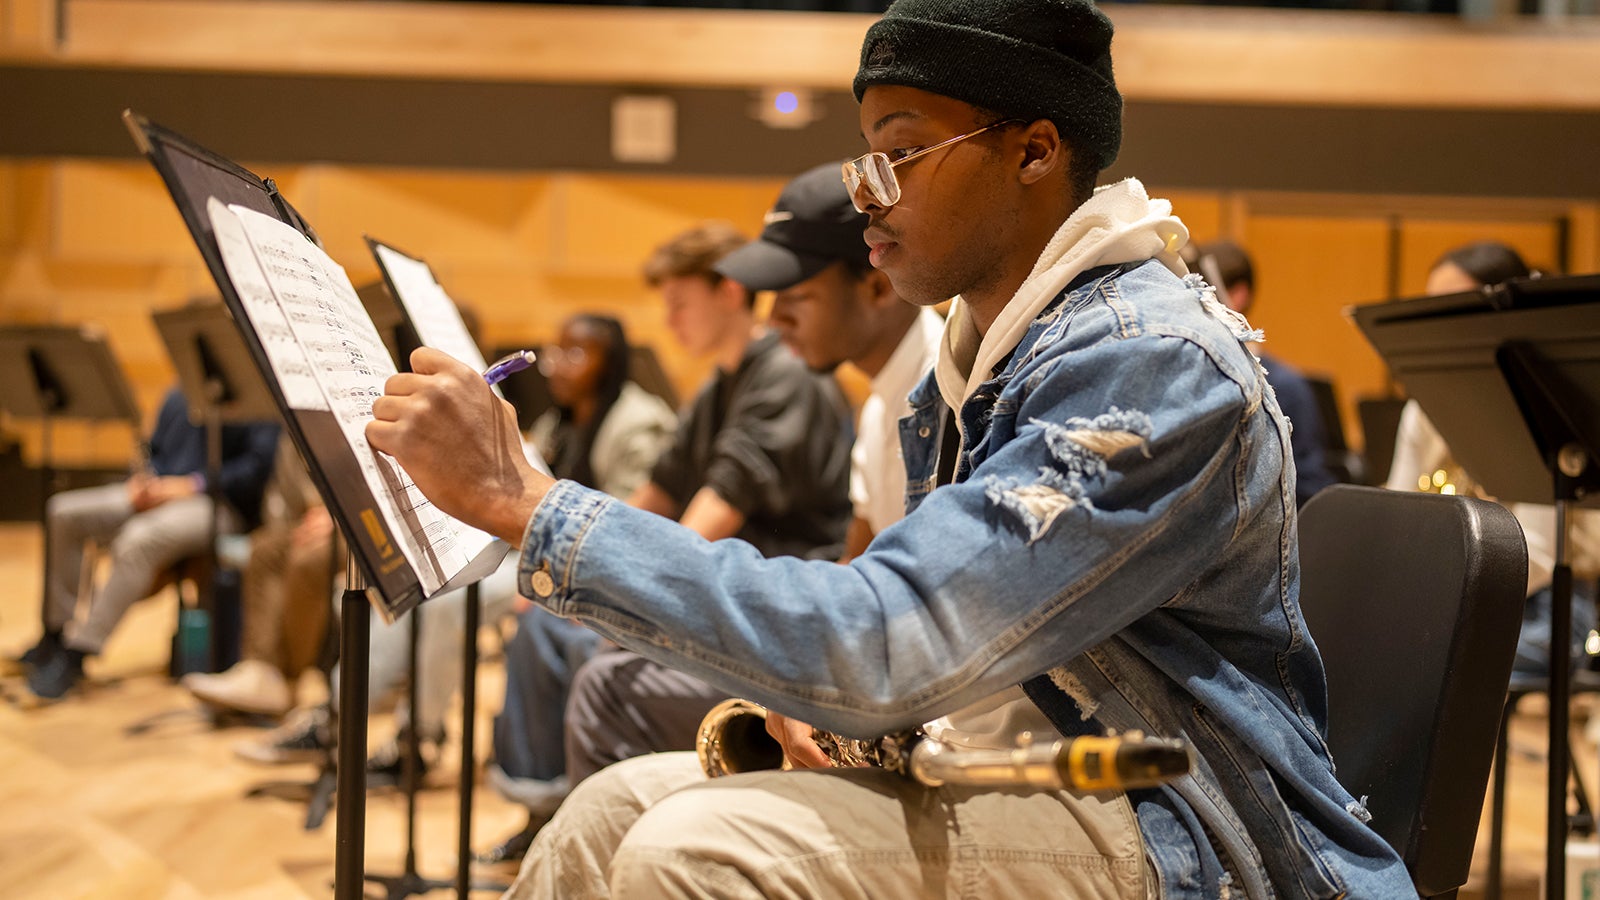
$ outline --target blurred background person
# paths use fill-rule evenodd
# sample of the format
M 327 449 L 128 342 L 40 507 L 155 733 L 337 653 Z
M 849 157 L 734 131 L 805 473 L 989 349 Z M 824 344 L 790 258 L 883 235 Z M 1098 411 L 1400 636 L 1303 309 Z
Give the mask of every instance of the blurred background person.
M 180 682 L 200 701 L 219 709 L 276 717 L 284 715 L 293 705 L 295 684 L 302 673 L 316 666 L 328 644 L 329 603 L 334 595 L 335 574 L 343 570 L 344 558 L 335 545 L 335 526 L 292 442 L 286 436 L 281 441 L 263 503 L 263 524 L 250 534 L 250 549 L 241 584 L 242 619 L 240 660 L 223 673 L 189 673 Z
M 1291 427 L 1290 441 L 1296 468 L 1296 500 L 1301 506 L 1317 492 L 1338 481 L 1327 465 L 1325 453 L 1329 423 L 1323 422 L 1316 397 L 1308 381 L 1297 369 L 1269 352 L 1263 343 L 1251 343 L 1250 349 L 1260 361 L 1281 408 Z M 1245 249 L 1228 239 L 1196 245 L 1194 267 L 1208 282 L 1217 281 L 1218 297 L 1231 310 L 1247 317 L 1255 302 L 1254 265 Z
M 609 316 L 582 313 L 565 321 L 556 343 L 541 349 L 538 365 L 547 382 L 554 405 L 535 421 L 528 436 L 556 474 L 624 499 L 648 480 L 652 466 L 677 429 L 677 414 L 662 400 L 630 379 L 631 348 L 621 322 Z M 504 704 L 494 723 L 490 783 L 509 799 L 529 807 L 529 824 L 479 858 L 489 864 L 519 859 L 532 835 L 535 818 L 547 814 L 566 792 L 561 757 L 566 725 L 566 698 L 574 672 L 597 651 L 601 639 L 585 627 L 525 603 L 517 616 L 517 630 L 505 647 L 506 687 Z
M 41 639 L 13 663 L 13 668 L 27 671 L 27 689 L 40 700 L 58 700 L 82 681 L 85 658 L 99 654 L 129 607 L 153 591 L 159 575 L 173 564 L 206 551 L 212 536 L 213 514 L 224 531 L 253 528 L 258 523 L 263 492 L 273 466 L 280 426 L 272 422 L 222 426 L 219 486 L 224 505 L 215 509 L 206 480 L 206 430 L 190 422 L 187 400 L 175 386 L 166 393 L 149 440 L 145 466 L 123 482 L 56 493 L 47 502 L 45 526 L 49 535 L 45 574 L 47 601 L 42 609 Z M 88 592 L 87 609 L 82 619 L 74 619 L 81 596 L 86 544 L 92 540 L 109 549 L 109 568 L 104 579 Z

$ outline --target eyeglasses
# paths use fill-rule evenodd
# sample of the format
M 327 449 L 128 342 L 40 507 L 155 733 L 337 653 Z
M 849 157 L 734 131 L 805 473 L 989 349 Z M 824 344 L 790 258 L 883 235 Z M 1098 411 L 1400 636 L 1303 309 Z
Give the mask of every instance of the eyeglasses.
M 1005 119 L 910 153 L 894 161 L 882 152 L 870 152 L 842 164 L 842 176 L 851 196 L 852 203 L 858 212 L 867 212 L 857 197 L 861 184 L 865 184 L 875 204 L 882 208 L 893 207 L 901 198 L 901 189 L 894 171 L 895 167 L 1001 126 L 1021 123 L 1020 119 Z
M 548 376 L 561 368 L 579 368 L 586 362 L 586 352 L 580 347 L 564 348 L 557 345 L 551 345 L 543 348 L 539 351 L 537 365 L 541 373 Z

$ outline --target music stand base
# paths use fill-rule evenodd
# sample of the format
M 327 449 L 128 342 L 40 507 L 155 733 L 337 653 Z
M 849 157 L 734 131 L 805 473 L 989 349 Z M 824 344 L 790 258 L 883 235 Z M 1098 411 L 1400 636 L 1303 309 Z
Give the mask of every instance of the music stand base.
M 320 829 L 333 805 L 336 786 L 336 772 L 332 765 L 324 764 L 316 779 L 310 782 L 297 782 L 284 780 L 263 782 L 246 791 L 246 798 L 267 797 L 307 803 L 304 830 L 309 832 Z
M 136 737 L 148 733 L 165 724 L 192 721 L 202 722 L 211 730 L 220 730 L 237 726 L 266 727 L 274 721 L 272 716 L 205 706 L 166 709 L 125 726 L 123 732 L 126 737 Z
M 366 882 L 384 887 L 386 900 L 402 900 L 407 897 L 426 894 L 436 890 L 442 890 L 454 887 L 454 881 L 425 878 L 414 872 L 408 872 L 397 875 L 384 875 L 368 873 L 364 876 Z

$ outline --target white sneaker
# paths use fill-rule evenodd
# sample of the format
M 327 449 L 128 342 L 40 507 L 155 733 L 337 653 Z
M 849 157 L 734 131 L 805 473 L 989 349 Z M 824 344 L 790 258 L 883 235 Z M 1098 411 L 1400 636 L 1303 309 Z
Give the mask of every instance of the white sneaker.
M 277 668 L 261 660 L 242 660 L 224 672 L 215 674 L 191 673 L 181 678 L 180 683 L 202 702 L 215 706 L 247 713 L 280 716 L 287 712 L 291 704 L 290 687 Z

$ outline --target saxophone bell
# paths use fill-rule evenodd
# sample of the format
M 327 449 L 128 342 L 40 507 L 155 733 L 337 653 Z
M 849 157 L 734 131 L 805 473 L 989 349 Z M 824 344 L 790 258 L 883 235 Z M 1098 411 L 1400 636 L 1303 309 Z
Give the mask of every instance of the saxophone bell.
M 783 768 L 784 756 L 781 745 L 765 731 L 766 708 L 747 700 L 732 698 L 718 704 L 704 717 L 697 733 L 696 752 L 703 769 L 710 778 L 753 771 Z

